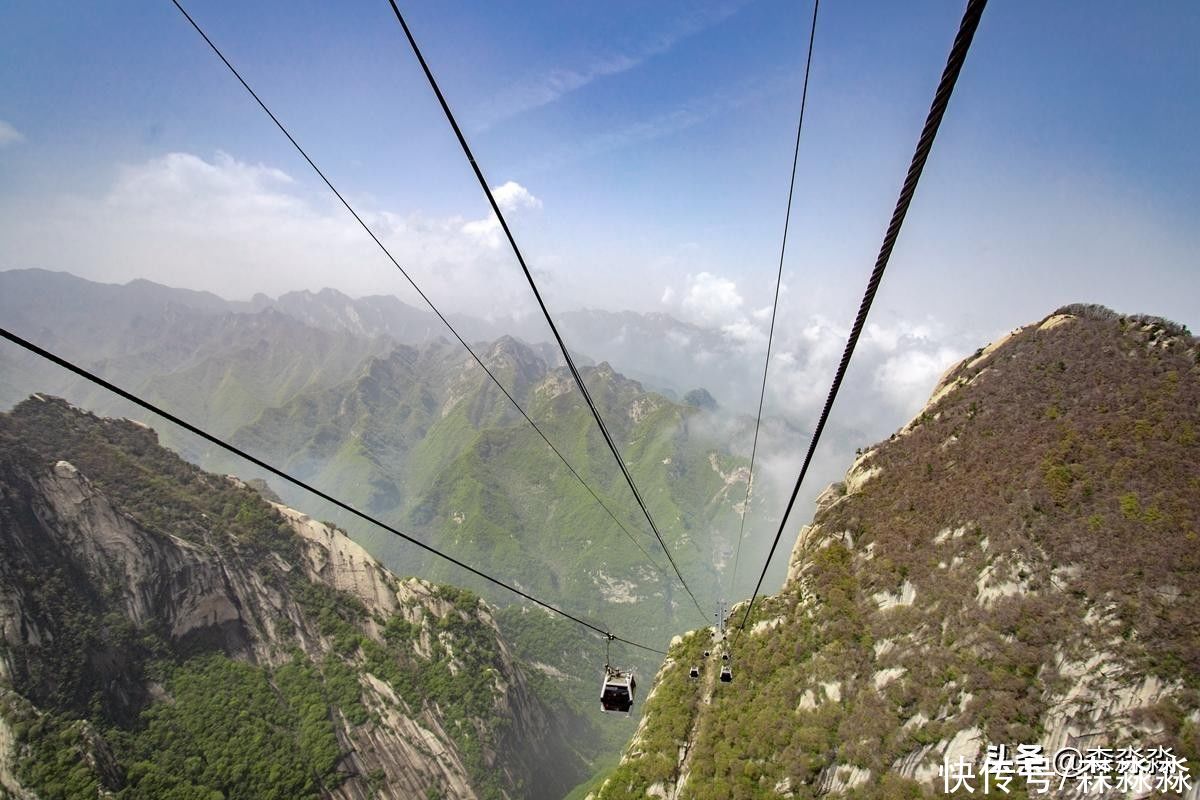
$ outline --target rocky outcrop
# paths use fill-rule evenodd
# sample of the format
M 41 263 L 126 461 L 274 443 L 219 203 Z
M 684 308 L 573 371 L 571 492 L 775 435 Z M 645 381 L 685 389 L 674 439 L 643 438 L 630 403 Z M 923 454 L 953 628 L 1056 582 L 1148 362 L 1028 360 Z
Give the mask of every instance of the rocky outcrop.
M 35 746 L 13 732 L 16 719 L 68 720 L 84 716 L 130 726 L 145 709 L 170 698 L 169 689 L 149 677 L 151 660 L 217 653 L 271 671 L 300 659 L 319 667 L 336 661 L 354 677 L 360 713 L 332 705 L 329 714 L 342 755 L 324 795 L 347 800 L 424 797 L 432 791 L 445 798 L 558 796 L 582 777 L 583 764 L 565 742 L 565 722 L 532 691 L 522 667 L 504 642 L 488 607 L 475 596 L 415 579 L 399 580 L 343 532 L 280 503 L 269 504 L 236 478 L 207 475 L 157 447 L 152 432 L 129 423 L 100 420 L 52 399 L 32 400 L 0 419 L 0 688 L 14 700 L 0 705 L 0 787 L 13 796 L 25 798 L 15 764 Z M 427 668 L 462 680 L 473 698 L 448 694 L 422 676 Z M 107 790 L 121 789 L 124 772 L 113 755 L 104 755 L 113 768 L 93 776 Z M 41 426 L 52 421 L 66 429 L 74 447 L 58 446 Z M 82 753 L 106 751 L 102 735 L 88 732 Z M 121 463 L 155 485 L 153 492 L 127 479 Z

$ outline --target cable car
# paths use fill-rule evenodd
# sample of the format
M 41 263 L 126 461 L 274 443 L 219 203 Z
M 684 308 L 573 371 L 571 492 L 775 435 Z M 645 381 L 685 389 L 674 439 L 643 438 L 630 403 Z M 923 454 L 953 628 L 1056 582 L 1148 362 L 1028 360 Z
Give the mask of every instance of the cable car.
M 721 669 L 720 676 L 720 681 L 723 682 L 728 683 L 732 682 L 732 675 L 731 668 L 727 665 L 723 665 Z
M 729 660 L 729 656 L 728 652 L 723 652 L 722 655 L 722 661 L 724 662 L 728 662 Z
M 689 677 L 692 679 L 697 679 L 700 673 L 698 666 L 692 666 L 689 671 Z
M 604 680 L 602 686 L 601 703 L 603 712 L 629 714 L 635 698 L 636 682 L 633 671 L 626 672 L 606 665 Z

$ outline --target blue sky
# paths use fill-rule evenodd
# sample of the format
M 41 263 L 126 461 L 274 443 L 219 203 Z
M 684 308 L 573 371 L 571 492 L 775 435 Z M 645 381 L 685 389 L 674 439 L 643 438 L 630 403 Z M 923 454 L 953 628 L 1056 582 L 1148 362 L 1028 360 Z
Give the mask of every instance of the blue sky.
M 589 306 L 666 311 L 710 325 L 758 324 L 773 287 L 811 5 L 762 0 L 707 3 L 411 3 L 405 11 L 493 186 L 514 181 L 511 222 L 555 309 Z M 983 340 L 1076 299 L 1165 315 L 1200 328 L 1197 280 L 1200 157 L 1192 141 L 1200 119 L 1200 6 L 1192 2 L 1058 4 L 996 1 L 988 8 L 878 301 L 880 324 L 924 324 Z M 135 4 L 9 5 L 0 36 L 0 269 L 40 266 L 118 282 L 139 276 L 236 297 L 331 285 L 353 294 L 403 291 L 403 285 L 169 2 Z M 385 2 L 193 3 L 188 8 L 333 179 L 447 309 L 496 314 L 529 312 L 514 261 L 488 232 L 486 204 Z M 833 329 L 850 322 L 959 19 L 961 2 L 825 3 L 820 13 L 783 308 L 796 328 L 820 317 Z
M 554 310 L 598 308 L 661 311 L 721 332 L 723 350 L 680 355 L 721 401 L 764 354 L 811 5 L 768 0 L 719 2 L 465 2 L 402 4 Z M 993 0 L 984 17 L 833 417 L 847 436 L 823 443 L 803 503 L 844 468 L 854 447 L 884 438 L 920 408 L 941 371 L 978 347 L 1069 302 L 1099 302 L 1121 311 L 1160 314 L 1200 329 L 1200 157 L 1195 146 L 1200 110 L 1200 5 L 1191 0 L 1055 2 Z M 41 266 L 113 283 L 140 277 L 238 298 L 331 286 L 349 294 L 392 293 L 413 301 L 402 280 L 167 0 L 145 3 L 9 3 L 0 14 L 0 270 Z M 534 314 L 530 294 L 385 0 L 261 2 L 190 0 L 191 12 L 444 311 L 500 316 Z M 962 0 L 826 3 L 821 8 L 780 313 L 765 410 L 807 428 L 820 409 L 960 18 Z M 788 487 L 799 465 L 797 457 L 759 465 L 760 471 Z

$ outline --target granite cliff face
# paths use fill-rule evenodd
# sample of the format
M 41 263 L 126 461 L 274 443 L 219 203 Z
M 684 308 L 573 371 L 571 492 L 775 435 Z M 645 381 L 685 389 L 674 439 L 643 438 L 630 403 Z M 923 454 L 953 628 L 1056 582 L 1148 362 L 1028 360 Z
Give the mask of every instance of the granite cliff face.
M 961 758 L 978 764 L 989 744 L 1042 744 L 1051 755 L 1060 747 L 1166 746 L 1187 759 L 1194 780 L 1200 771 L 1200 347 L 1186 329 L 1156 318 L 1119 316 L 1103 308 L 1072 305 L 975 353 L 946 372 L 923 412 L 888 440 L 862 452 L 842 481 L 821 494 L 813 521 L 799 532 L 782 592 L 762 599 L 733 648 L 734 684 L 717 684 L 708 630 L 677 639 L 647 701 L 646 718 L 619 767 L 595 794 L 600 798 L 824 797 L 893 798 L 941 795 L 938 765 Z M 693 663 L 703 665 L 702 680 L 689 682 L 686 672 Z M 1147 796 L 1149 792 L 1101 792 L 1087 797 Z M 1067 787 L 1055 797 L 1083 796 Z M 739 622 L 744 604 L 730 615 Z
M 582 777 L 586 765 L 566 744 L 579 720 L 568 719 L 531 690 L 524 668 L 510 652 L 486 604 L 469 593 L 391 574 L 344 533 L 283 505 L 269 503 L 239 480 L 204 473 L 158 446 L 154 432 L 133 422 L 97 418 L 56 399 L 38 396 L 0 418 L 0 788 L 16 797 L 201 797 L 316 796 L 352 799 L 427 797 L 558 797 Z M 235 752 L 218 752 L 232 741 L 245 749 L 243 764 Z M 170 761 L 175 744 L 184 752 L 180 763 Z

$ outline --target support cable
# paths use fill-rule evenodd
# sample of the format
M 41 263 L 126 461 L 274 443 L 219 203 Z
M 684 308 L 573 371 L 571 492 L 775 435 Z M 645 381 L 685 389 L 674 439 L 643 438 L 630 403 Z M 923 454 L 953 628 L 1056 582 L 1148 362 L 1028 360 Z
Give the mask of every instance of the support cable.
M 624 477 L 677 577 L 705 620 L 707 615 L 683 577 L 624 461 L 593 400 L 552 318 L 507 222 L 481 169 L 437 82 L 395 0 L 388 0 L 395 15 L 456 137 L 480 184 L 528 282 L 573 377 Z
M 837 395 L 914 194 L 921 175 L 986 4 L 988 0 L 969 0 L 919 139 L 890 221 L 843 354 L 795 485 L 754 590 L 739 626 L 739 636 L 746 626 L 772 558 L 775 552 Z
M 740 520 L 734 565 L 730 576 L 728 590 L 732 596 L 736 580 L 747 514 L 751 496 L 751 490 L 771 353 L 785 255 L 794 193 L 800 143 L 803 126 L 819 4 L 819 0 L 814 0 L 814 4 L 807 53 L 791 174 L 774 297 L 764 366 L 745 495 Z
M 495 384 L 514 407 L 614 522 L 656 568 L 665 575 L 665 571 L 570 463 L 458 332 L 360 216 L 264 102 L 178 0 L 171 0 L 176 7 L 272 121 L 378 247 L 398 270 L 422 299 Z
M 578 624 L 612 641 L 616 641 L 651 652 L 666 655 L 664 651 L 617 636 L 609 631 L 537 598 L 522 590 L 437 549 L 359 509 L 326 493 L 212 434 L 201 429 L 71 362 L 44 349 L 0 327 L 0 336 L 25 349 L 145 409 L 211 443 L 379 528 L 384 530 L 472 574 L 513 593 L 551 612 Z

